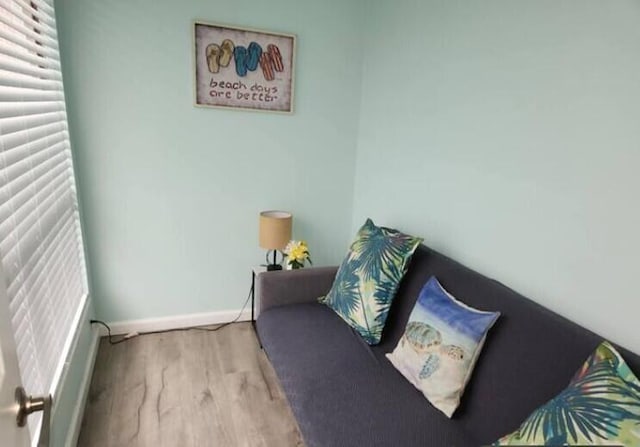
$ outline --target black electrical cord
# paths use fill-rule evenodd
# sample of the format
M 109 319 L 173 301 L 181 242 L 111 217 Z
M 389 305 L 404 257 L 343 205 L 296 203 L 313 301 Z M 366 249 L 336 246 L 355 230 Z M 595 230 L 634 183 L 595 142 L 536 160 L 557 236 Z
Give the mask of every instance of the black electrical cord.
M 143 335 L 164 333 L 181 331 L 198 330 L 212 332 L 217 331 L 238 321 L 242 315 L 251 297 L 251 295 L 254 291 L 254 287 L 252 284 L 248 295 L 238 315 L 233 320 L 218 325 L 214 327 L 202 326 L 197 326 L 162 330 L 143 332 L 138 333 L 138 335 Z M 123 338 L 114 341 L 111 333 L 111 329 L 108 324 L 100 320 L 91 319 L 90 324 L 99 324 L 105 327 L 108 332 L 108 340 L 111 345 L 115 345 L 126 341 L 134 337 L 123 336 Z
M 115 341 L 113 341 L 113 337 L 111 333 L 111 329 L 105 322 L 98 320 L 91 319 L 89 324 L 99 324 L 103 326 L 107 329 L 108 333 L 108 340 L 111 345 L 115 345 L 123 342 L 127 340 L 129 339 L 127 338 L 123 338 L 119 340 Z

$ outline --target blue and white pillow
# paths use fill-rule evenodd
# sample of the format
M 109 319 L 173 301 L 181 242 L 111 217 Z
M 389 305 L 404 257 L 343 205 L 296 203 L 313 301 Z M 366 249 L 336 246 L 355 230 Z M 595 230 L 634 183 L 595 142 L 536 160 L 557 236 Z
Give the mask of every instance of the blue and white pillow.
M 403 335 L 395 349 L 387 357 L 399 372 L 423 393 L 432 404 L 450 418 L 458 406 L 465 387 L 468 382 L 488 332 L 501 313 L 479 311 L 460 302 L 443 288 L 435 277 L 431 277 L 421 291 L 410 316 Z

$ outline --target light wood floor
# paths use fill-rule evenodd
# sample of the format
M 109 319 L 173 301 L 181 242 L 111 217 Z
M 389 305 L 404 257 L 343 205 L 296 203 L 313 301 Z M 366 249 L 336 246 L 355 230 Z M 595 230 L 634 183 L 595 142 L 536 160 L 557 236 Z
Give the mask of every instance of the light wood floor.
M 195 330 L 144 335 L 112 347 L 104 337 L 100 345 L 78 444 L 79 447 L 124 447 L 128 446 L 177 447 L 226 447 L 243 446 L 284 447 L 304 445 L 295 421 L 272 368 L 264 353 L 260 350 L 251 323 L 235 323 L 216 332 Z

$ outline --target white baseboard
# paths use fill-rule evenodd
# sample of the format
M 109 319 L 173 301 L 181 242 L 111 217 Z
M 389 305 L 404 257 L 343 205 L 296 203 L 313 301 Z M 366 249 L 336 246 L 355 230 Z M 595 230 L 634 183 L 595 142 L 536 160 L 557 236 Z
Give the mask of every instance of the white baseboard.
M 241 314 L 239 310 L 218 311 L 202 313 L 181 315 L 166 317 L 110 322 L 106 323 L 110 326 L 112 335 L 117 335 L 128 334 L 132 332 L 142 333 L 200 326 L 205 326 L 224 323 L 232 321 L 239 316 L 238 321 L 250 321 L 251 317 L 251 309 L 245 309 Z M 101 335 L 107 335 L 106 329 L 101 326 Z
M 91 344 L 89 352 L 89 360 L 87 363 L 82 379 L 80 387 L 80 399 L 77 401 L 72 413 L 71 424 L 69 428 L 66 441 L 64 446 L 72 447 L 77 445 L 83 418 L 85 406 L 87 401 L 92 377 L 99 345 L 99 332 L 93 329 Z

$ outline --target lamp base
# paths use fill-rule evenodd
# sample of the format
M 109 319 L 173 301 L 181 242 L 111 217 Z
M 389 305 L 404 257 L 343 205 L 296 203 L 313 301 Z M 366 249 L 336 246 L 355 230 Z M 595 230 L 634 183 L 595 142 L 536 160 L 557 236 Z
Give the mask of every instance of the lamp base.
M 273 271 L 282 270 L 282 265 L 277 263 L 277 254 L 279 250 L 271 250 L 267 251 L 266 258 L 266 263 L 267 271 Z M 280 252 L 282 256 L 282 263 L 284 260 L 284 253 Z M 272 258 L 270 261 L 269 256 L 272 252 Z

